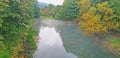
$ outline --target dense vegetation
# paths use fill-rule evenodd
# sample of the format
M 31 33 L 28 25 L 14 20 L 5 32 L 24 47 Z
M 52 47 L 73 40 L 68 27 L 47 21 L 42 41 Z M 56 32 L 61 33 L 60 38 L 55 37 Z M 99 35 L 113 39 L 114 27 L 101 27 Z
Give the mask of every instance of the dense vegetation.
M 98 35 L 110 32 L 110 30 L 114 30 L 119 31 L 120 24 L 119 17 L 119 13 L 120 15 L 119 11 L 120 9 L 118 7 L 120 6 L 118 6 L 120 3 L 116 2 L 118 1 L 108 0 L 75 0 L 77 1 L 71 0 L 65 0 L 64 5 L 60 7 L 61 11 L 59 12 L 57 12 L 59 13 L 55 15 L 59 15 L 56 17 L 58 17 L 65 20 L 73 20 L 77 22 L 78 22 L 79 26 L 85 33 L 93 35 Z
M 47 4 L 47 5 L 43 7 L 44 6 L 40 6 L 41 18 L 43 19 L 47 19 L 50 18 L 48 19 L 52 18 L 52 20 L 55 16 L 56 10 L 56 6 L 55 6 L 51 4 Z M 43 5 L 44 5 L 44 4 L 43 3 Z
M 71 20 L 72 21 L 79 16 L 79 8 L 77 4 L 75 3 L 79 0 L 65 0 L 64 4 L 62 6 L 61 5 L 59 9 L 56 8 L 58 13 L 56 13 L 56 18 L 58 19 L 67 20 Z
M 100 39 L 107 39 L 107 42 L 111 44 L 111 47 L 112 45 L 114 50 L 114 48 L 118 48 L 117 49 L 118 52 L 119 50 L 120 45 L 119 47 L 120 40 L 119 42 L 120 37 L 116 36 L 112 36 L 114 35 L 112 34 L 120 35 L 120 10 L 119 6 L 120 4 L 118 0 L 65 0 L 64 4 L 58 8 L 60 9 L 56 11 L 59 11 L 56 14 L 56 18 L 58 18 L 64 20 L 71 20 L 76 22 L 77 23 L 78 23 L 79 28 L 86 34 L 95 36 Z M 116 33 L 117 31 L 117 34 Z
M 37 1 L 35 0 L 0 0 L 0 58 L 30 58 L 29 56 L 31 55 L 27 53 L 30 53 L 30 50 L 36 48 L 36 43 L 35 45 L 34 38 L 35 32 L 33 28 L 32 29 L 32 24 L 34 20 L 34 18 L 39 18 L 40 15 L 38 10 L 39 10 L 37 3 Z

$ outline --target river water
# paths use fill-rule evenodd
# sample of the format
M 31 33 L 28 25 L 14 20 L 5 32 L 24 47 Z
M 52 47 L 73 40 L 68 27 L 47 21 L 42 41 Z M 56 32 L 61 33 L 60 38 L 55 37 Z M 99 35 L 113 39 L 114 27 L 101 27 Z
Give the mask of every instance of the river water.
M 39 26 L 40 24 L 39 39 L 37 43 L 37 47 L 38 46 L 34 54 L 33 53 L 33 58 L 120 58 L 114 55 L 105 48 L 100 43 L 94 39 L 94 37 L 87 36 L 82 33 L 82 31 L 78 30 L 78 26 L 75 24 L 71 22 L 67 22 L 55 20 L 41 20 Z

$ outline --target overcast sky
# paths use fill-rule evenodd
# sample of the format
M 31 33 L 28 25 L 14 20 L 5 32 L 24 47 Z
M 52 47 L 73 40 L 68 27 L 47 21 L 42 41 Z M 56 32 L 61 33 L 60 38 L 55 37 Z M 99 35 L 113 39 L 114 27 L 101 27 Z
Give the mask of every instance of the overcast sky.
M 65 0 L 39 0 L 37 1 L 49 4 L 58 5 L 62 5 L 64 1 Z

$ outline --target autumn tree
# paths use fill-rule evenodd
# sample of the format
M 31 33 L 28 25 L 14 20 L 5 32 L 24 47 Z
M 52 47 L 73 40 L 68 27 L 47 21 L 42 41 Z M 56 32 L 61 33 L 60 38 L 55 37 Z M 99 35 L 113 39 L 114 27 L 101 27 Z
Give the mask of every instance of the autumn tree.
M 112 30 L 112 29 L 116 30 L 118 27 L 118 23 L 113 23 L 113 12 L 112 7 L 111 9 L 108 3 L 109 2 L 105 2 L 99 3 L 95 6 L 97 7 L 90 6 L 89 7 L 90 3 L 89 0 L 82 0 L 84 1 L 79 1 L 81 2 L 77 5 L 80 5 L 81 9 L 80 12 L 81 16 L 77 19 L 79 19 L 79 25 L 81 29 L 82 27 L 82 29 L 85 33 L 93 35 L 97 35 L 99 38 L 99 35 L 105 33 L 110 31 L 108 30 Z M 89 4 L 89 5 L 85 5 L 85 4 Z M 84 5 L 81 5 L 82 4 Z
M 82 15 L 81 17 L 81 21 L 79 23 L 80 29 L 81 27 L 83 31 L 84 29 L 84 32 L 88 34 L 93 34 L 98 33 L 102 30 L 99 29 L 102 29 L 102 24 L 100 20 L 100 15 L 95 15 L 97 9 L 93 7 L 91 7 L 88 12 Z
M 90 0 L 79 0 L 81 1 L 77 2 L 77 4 L 80 9 L 79 10 L 79 14 L 78 18 L 76 18 L 75 22 L 79 23 L 78 22 L 82 19 L 80 19 L 82 15 L 88 11 L 91 5 Z
M 88 11 L 91 6 L 91 4 L 90 0 L 82 0 L 76 4 L 78 5 L 80 9 L 80 13 L 78 14 L 82 15 Z

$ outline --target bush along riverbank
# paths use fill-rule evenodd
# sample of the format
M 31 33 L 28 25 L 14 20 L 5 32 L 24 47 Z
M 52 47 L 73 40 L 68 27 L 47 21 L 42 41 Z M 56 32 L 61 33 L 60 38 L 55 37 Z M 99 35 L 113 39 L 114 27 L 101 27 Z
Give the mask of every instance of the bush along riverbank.
M 39 16 L 39 11 L 36 10 L 39 10 L 37 3 L 37 1 L 35 0 L 0 0 L 0 58 L 32 58 L 31 53 L 33 52 L 30 52 L 36 48 L 36 44 L 34 40 L 34 37 L 36 33 L 33 27 L 32 27 L 34 20 L 34 18 L 38 18 Z
M 113 54 L 120 56 L 120 33 L 112 33 L 108 35 L 107 34 L 106 40 L 102 41 L 105 47 L 109 49 Z
M 1 38 L 0 41 L 0 58 L 32 58 L 32 51 L 36 48 L 36 44 L 34 39 L 36 39 L 34 37 L 36 32 L 35 31 L 33 28 L 28 28 L 30 29 L 27 29 L 22 32 L 19 33 L 22 33 L 18 36 L 19 35 L 15 35 L 11 36 L 14 38 L 12 39 L 8 39 L 6 40 L 5 38 Z

